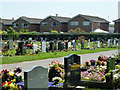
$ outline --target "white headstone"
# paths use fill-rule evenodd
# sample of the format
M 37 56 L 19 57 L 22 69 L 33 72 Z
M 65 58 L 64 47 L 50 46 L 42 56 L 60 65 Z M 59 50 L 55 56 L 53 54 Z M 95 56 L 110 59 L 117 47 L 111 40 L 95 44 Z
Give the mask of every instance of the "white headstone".
M 71 47 L 71 42 L 68 42 L 68 49 L 72 48 Z
M 76 43 L 74 39 L 73 42 L 73 48 L 76 49 Z
M 36 50 L 37 52 L 38 45 L 37 44 L 33 44 L 33 52 L 34 54 Z
M 42 41 L 42 52 L 46 52 L 46 41 Z
M 87 45 L 89 48 L 90 46 L 90 40 L 89 38 Z
M 48 69 L 46 68 L 41 67 L 43 66 L 37 66 L 35 67 L 34 67 L 30 70 L 24 72 L 24 86 L 25 90 L 48 90 Z
M 108 39 L 108 46 L 110 46 L 110 43 L 111 39 Z
M 114 46 L 116 46 L 116 39 L 114 39 Z
M 97 42 L 97 46 L 99 49 L 100 45 L 100 41 Z

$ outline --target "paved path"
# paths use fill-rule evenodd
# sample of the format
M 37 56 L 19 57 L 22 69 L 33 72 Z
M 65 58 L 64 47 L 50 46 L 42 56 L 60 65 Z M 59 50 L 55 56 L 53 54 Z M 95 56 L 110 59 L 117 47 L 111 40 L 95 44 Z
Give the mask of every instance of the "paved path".
M 48 68 L 51 61 L 54 60 L 62 61 L 63 64 L 64 57 L 59 57 L 61 58 L 56 58 L 48 59 L 33 61 L 23 62 L 19 63 L 9 64 L 0 65 L 0 69 L 2 69 L 0 71 L 3 69 L 13 70 L 15 67 L 20 66 L 22 67 L 24 73 L 24 70 L 27 70 L 31 68 L 36 65 L 38 65 L 42 66 L 46 68 Z M 85 61 L 88 61 L 92 59 L 98 60 L 97 59 L 99 55 L 111 56 L 113 54 L 117 54 L 118 52 L 118 50 L 112 50 L 110 51 L 106 51 L 95 53 L 88 54 L 84 54 L 80 55 L 81 57 L 81 64 L 84 64 Z

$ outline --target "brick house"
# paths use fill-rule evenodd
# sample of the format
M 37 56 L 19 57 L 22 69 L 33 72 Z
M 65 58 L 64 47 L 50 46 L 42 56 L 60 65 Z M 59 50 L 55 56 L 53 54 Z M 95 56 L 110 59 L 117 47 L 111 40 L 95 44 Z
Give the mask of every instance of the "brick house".
M 14 29 L 19 32 L 19 30 L 24 29 L 28 29 L 31 33 L 31 31 L 35 31 L 40 32 L 40 21 L 43 19 L 31 18 L 30 18 L 23 16 L 15 20 L 12 24 Z
M 71 18 L 67 17 L 62 17 L 55 15 L 57 16 L 49 16 L 44 19 L 40 22 L 40 32 L 51 32 L 51 30 L 55 30 L 59 32 L 67 32 L 68 30 L 68 26 L 66 25 L 68 25 L 67 21 Z
M 80 28 L 86 32 L 89 32 L 94 31 L 94 30 L 99 28 L 106 31 L 109 31 L 109 22 L 106 20 L 102 18 L 96 16 L 92 16 L 79 14 L 78 15 L 72 18 L 68 21 L 68 30 L 79 28 Z
M 113 21 L 114 23 L 114 33 L 120 33 L 120 18 L 118 19 Z
M 10 28 L 8 27 L 12 27 L 12 21 L 13 23 L 14 19 L 0 19 L 0 30 L 6 31 L 6 30 Z

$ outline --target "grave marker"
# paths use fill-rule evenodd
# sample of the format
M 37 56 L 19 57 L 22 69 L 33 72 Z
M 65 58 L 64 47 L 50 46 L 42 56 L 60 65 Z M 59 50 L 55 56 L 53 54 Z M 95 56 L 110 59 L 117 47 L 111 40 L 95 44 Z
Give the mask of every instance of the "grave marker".
M 24 72 L 24 86 L 25 90 L 37 90 L 35 89 L 44 90 L 48 90 L 48 69 L 41 66 L 36 66 L 34 67 L 30 70 Z
M 33 52 L 34 54 L 36 50 L 37 52 L 38 45 L 37 44 L 33 44 Z
M 99 49 L 100 45 L 100 41 L 97 42 L 97 46 Z
M 110 46 L 110 41 L 112 40 L 108 39 L 108 46 Z
M 68 42 L 68 49 L 72 48 L 71 47 L 71 42 Z
M 89 38 L 87 45 L 89 48 L 90 46 L 90 40 Z
M 46 41 L 42 41 L 42 52 L 46 52 Z
M 68 56 L 64 58 L 64 62 L 65 74 L 65 82 L 64 87 L 68 87 L 68 83 L 70 85 L 77 85 L 80 80 L 81 80 L 80 75 L 80 69 L 75 70 L 71 70 L 71 66 L 76 65 L 80 65 L 80 56 L 78 56 L 74 54 L 72 54 L 68 55 Z
M 77 41 L 73 40 L 73 47 L 76 51 L 76 42 Z

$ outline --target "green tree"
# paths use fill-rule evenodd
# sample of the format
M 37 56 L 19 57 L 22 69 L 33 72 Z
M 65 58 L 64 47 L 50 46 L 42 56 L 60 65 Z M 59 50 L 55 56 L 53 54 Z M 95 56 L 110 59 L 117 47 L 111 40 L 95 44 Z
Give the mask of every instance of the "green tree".
M 69 33 L 85 33 L 85 31 L 80 28 L 75 28 L 77 29 L 72 29 L 67 32 Z
M 29 32 L 29 29 L 23 29 L 23 28 L 18 32 L 21 34 L 25 34 Z
M 18 39 L 18 38 L 20 34 L 16 31 L 15 30 L 13 27 L 9 27 L 9 29 L 7 29 L 7 33 L 9 40 L 12 39 Z

